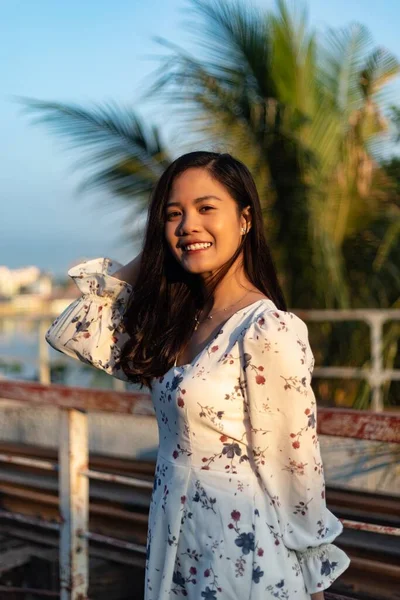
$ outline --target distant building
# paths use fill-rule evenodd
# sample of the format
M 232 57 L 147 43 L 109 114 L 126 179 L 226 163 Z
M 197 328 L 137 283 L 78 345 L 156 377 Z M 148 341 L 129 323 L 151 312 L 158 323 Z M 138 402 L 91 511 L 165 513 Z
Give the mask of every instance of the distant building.
M 39 268 L 35 266 L 31 266 L 17 269 L 11 269 L 2 265 L 0 267 L 0 295 L 10 298 L 21 291 L 22 288 L 26 288 L 36 283 L 41 278 L 41 272 Z
M 51 275 L 47 273 L 41 273 L 38 279 L 34 283 L 29 286 L 29 291 L 42 295 L 48 295 L 52 293 L 53 287 L 53 281 Z
M 58 315 L 76 298 L 81 294 L 72 280 L 63 287 L 55 287 L 50 273 L 41 270 L 35 266 L 13 269 L 0 265 L 0 315 L 7 315 L 27 313 L 34 314 Z

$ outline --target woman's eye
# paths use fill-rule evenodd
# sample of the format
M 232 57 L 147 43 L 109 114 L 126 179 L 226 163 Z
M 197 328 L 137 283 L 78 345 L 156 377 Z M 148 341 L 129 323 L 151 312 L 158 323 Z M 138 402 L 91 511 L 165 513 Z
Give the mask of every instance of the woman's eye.
M 168 214 L 167 215 L 167 220 L 168 220 L 180 214 L 181 213 L 174 211 L 176 212 L 172 212 Z M 204 206 L 200 208 L 200 212 L 201 211 L 205 209 L 209 209 L 211 210 L 215 208 L 211 206 Z

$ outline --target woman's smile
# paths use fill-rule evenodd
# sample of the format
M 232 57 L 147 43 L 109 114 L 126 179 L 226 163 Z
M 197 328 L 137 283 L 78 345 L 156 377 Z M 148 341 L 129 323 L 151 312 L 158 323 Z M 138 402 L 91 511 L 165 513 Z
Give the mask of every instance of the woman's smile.
M 190 244 L 186 246 L 183 246 L 182 249 L 183 255 L 191 255 L 196 254 L 203 253 L 210 249 L 211 248 L 213 244 L 209 242 L 207 243 L 202 243 Z

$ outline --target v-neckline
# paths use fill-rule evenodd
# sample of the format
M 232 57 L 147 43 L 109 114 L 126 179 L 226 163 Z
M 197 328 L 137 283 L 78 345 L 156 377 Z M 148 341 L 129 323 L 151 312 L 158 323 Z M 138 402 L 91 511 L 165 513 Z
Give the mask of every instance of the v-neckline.
M 275 304 L 271 299 L 267 298 L 262 298 L 251 303 L 246 306 L 239 309 L 228 318 L 219 328 L 217 332 L 213 337 L 198 353 L 190 362 L 180 365 L 176 364 L 177 360 L 175 358 L 175 362 L 173 366 L 174 369 L 180 369 L 189 367 L 194 366 L 201 356 L 211 344 L 215 342 L 216 339 L 220 334 L 224 327 L 236 316 L 241 312 L 252 307 L 257 304 L 264 302 L 272 303 L 273 307 L 277 308 Z

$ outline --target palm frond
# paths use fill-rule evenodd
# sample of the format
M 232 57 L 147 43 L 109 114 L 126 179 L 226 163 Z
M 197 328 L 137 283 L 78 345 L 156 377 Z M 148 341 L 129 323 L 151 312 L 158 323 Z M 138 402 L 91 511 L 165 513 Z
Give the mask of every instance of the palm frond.
M 355 22 L 350 26 L 335 30 L 330 28 L 322 39 L 319 54 L 319 82 L 331 99 L 333 104 L 345 115 L 361 106 L 361 93 L 359 76 L 364 66 L 365 58 L 373 49 L 372 35 L 366 27 Z
M 187 22 L 188 29 L 192 31 L 193 38 L 206 52 L 205 64 L 212 73 L 226 84 L 231 83 L 234 87 L 245 78 L 248 86 L 252 84 L 257 87 L 257 92 L 264 97 L 274 97 L 274 83 L 271 78 L 268 66 L 271 62 L 269 41 L 270 33 L 268 15 L 260 9 L 253 6 L 249 3 L 244 4 L 239 0 L 234 0 L 228 3 L 223 0 L 212 2 L 208 0 L 190 0 L 191 8 L 188 12 L 203 20 L 203 26 L 199 27 L 198 19 Z
M 79 148 L 84 154 L 77 164 L 80 168 L 93 168 L 95 172 L 79 185 L 78 191 L 82 192 L 90 188 L 106 188 L 114 194 L 137 201 L 143 205 L 147 201 L 150 190 L 170 161 L 159 131 L 155 126 L 147 126 L 130 107 L 119 107 L 113 102 L 91 108 L 83 108 L 77 105 L 46 101 L 22 97 L 16 100 L 25 106 L 23 112 L 38 115 L 32 119 L 32 124 L 43 124 L 66 142 L 68 148 L 73 149 Z

